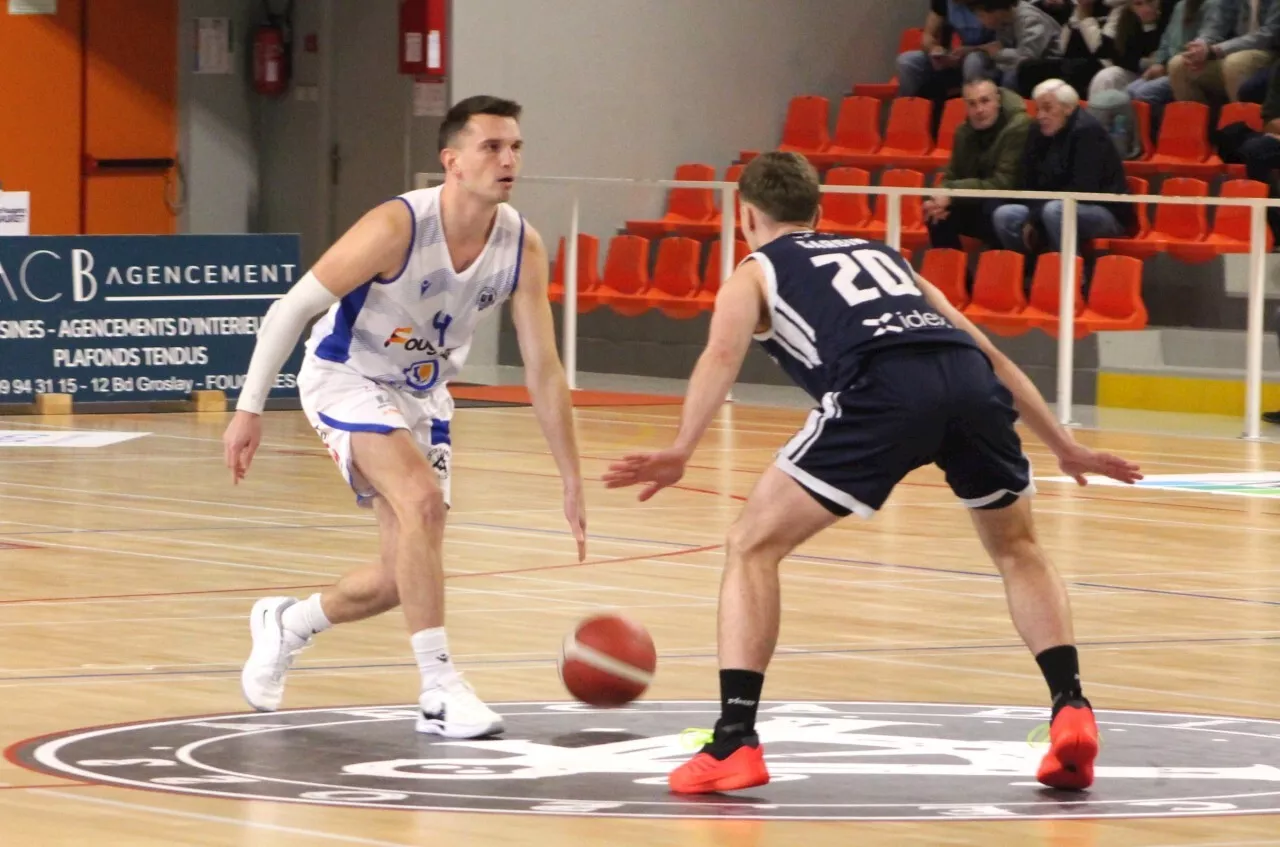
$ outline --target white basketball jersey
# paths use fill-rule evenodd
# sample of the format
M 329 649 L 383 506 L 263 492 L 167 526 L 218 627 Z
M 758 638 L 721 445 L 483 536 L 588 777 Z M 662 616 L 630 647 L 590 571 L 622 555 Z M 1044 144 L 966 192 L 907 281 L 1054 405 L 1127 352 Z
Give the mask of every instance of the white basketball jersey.
M 508 204 L 499 205 L 490 237 L 478 258 L 463 272 L 455 273 L 441 224 L 440 199 L 443 186 L 407 192 L 397 198 L 409 207 L 415 224 L 413 238 L 400 273 L 392 279 L 376 277 L 345 296 L 315 324 L 306 346 L 308 355 L 345 364 L 372 381 L 416 393 L 429 391 L 456 377 L 464 366 L 477 324 L 509 298 L 518 283 L 524 238 L 524 219 Z

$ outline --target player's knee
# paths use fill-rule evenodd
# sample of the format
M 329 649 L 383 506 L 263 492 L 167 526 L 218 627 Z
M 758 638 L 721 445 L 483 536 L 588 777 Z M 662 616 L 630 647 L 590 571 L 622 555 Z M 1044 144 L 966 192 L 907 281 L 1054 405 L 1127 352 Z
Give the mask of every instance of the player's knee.
M 1051 563 L 1034 537 L 1029 532 L 1025 534 L 1018 534 L 1002 538 L 992 545 L 991 555 L 997 568 L 1001 574 L 1007 576 L 1012 573 L 1024 573 L 1049 567 Z
M 415 523 L 429 526 L 443 524 L 448 513 L 443 493 L 434 480 L 423 478 L 408 481 L 398 499 L 397 516 L 403 523 Z
M 776 561 L 778 557 L 771 555 L 775 545 L 771 543 L 768 533 L 761 528 L 758 522 L 745 520 L 740 518 L 731 525 L 726 538 L 726 550 L 731 560 L 753 563 Z

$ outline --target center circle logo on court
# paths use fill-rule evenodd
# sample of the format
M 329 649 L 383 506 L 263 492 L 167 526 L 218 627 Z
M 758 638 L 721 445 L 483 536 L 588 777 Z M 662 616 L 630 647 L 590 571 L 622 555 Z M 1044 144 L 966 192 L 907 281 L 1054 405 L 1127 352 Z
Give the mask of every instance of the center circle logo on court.
M 602 710 L 575 703 L 545 702 L 491 704 L 506 720 L 507 734 L 493 739 L 454 741 L 414 733 L 414 706 L 353 707 L 199 717 L 69 732 L 19 743 L 9 751 L 10 759 L 47 774 L 109 784 L 219 797 L 378 808 L 664 818 L 833 820 L 1019 819 L 1196 816 L 1280 812 L 1280 748 L 1280 721 L 1182 714 L 1097 710 L 1103 741 L 1094 788 L 1084 793 L 1057 792 L 1037 784 L 1033 774 L 1046 745 L 1034 742 L 1049 710 L 1003 706 L 828 701 L 763 703 L 757 725 L 773 780 L 769 785 L 734 794 L 684 797 L 667 792 L 666 775 L 694 753 L 682 735 L 686 728 L 712 726 L 720 704 L 706 701 L 640 701 L 625 709 Z

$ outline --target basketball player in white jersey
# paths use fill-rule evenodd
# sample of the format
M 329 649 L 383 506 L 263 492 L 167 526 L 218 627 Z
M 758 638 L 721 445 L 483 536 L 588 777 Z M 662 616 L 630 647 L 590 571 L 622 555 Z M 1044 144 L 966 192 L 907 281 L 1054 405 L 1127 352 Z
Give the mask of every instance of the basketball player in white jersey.
M 454 406 L 445 384 L 463 368 L 477 324 L 510 300 L 532 404 L 563 480 L 564 510 L 577 542 L 579 562 L 585 559 L 585 511 L 569 390 L 557 351 L 547 291 L 549 257 L 539 236 L 507 202 L 521 165 L 520 105 L 497 98 L 477 95 L 451 108 L 440 130 L 441 161 L 447 177 L 442 187 L 408 192 L 373 209 L 335 243 L 264 319 L 235 415 L 224 436 L 225 458 L 236 482 L 244 477 L 261 438 L 261 410 L 275 377 L 310 319 L 324 311 L 312 330 L 298 378 L 302 407 L 362 505 L 374 509 L 380 532 L 380 561 L 351 571 L 331 587 L 300 602 L 288 597 L 263 598 L 253 606 L 250 623 L 253 647 L 242 673 L 242 693 L 256 710 L 277 710 L 292 657 L 331 625 L 364 619 L 402 606 L 422 678 L 418 731 L 454 738 L 478 737 L 502 731 L 502 719 L 482 702 L 452 664 L 444 630 L 443 534 L 450 493 L 450 421 Z

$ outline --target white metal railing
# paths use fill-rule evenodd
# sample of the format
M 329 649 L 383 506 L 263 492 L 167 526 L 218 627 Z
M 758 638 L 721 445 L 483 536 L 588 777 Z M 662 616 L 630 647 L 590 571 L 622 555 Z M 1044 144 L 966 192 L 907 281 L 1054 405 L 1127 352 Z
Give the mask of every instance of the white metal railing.
M 1074 267 L 1077 254 L 1077 204 L 1121 202 L 1218 206 L 1245 206 L 1251 209 L 1245 376 L 1246 394 L 1243 438 L 1260 438 L 1266 268 L 1266 208 L 1280 206 L 1280 199 L 1206 196 L 1125 195 L 1094 193 L 946 189 L 941 187 L 851 186 L 822 184 L 822 193 L 883 195 L 887 198 L 885 243 L 897 250 L 901 245 L 901 198 L 913 196 L 1020 200 L 1063 201 L 1062 242 L 1060 246 L 1060 299 L 1056 409 L 1060 423 L 1072 424 L 1074 357 Z M 577 303 L 577 244 L 580 227 L 580 187 L 713 189 L 719 191 L 722 210 L 734 209 L 736 182 L 651 179 L 536 176 L 521 176 L 519 182 L 570 186 L 572 206 L 565 264 L 564 303 Z M 570 386 L 576 387 L 577 361 L 577 309 L 565 307 L 563 321 L 563 359 Z M 727 279 L 734 269 L 734 236 L 737 214 L 722 214 L 720 240 L 721 279 Z M 414 184 L 421 189 L 444 179 L 443 173 L 418 173 Z

